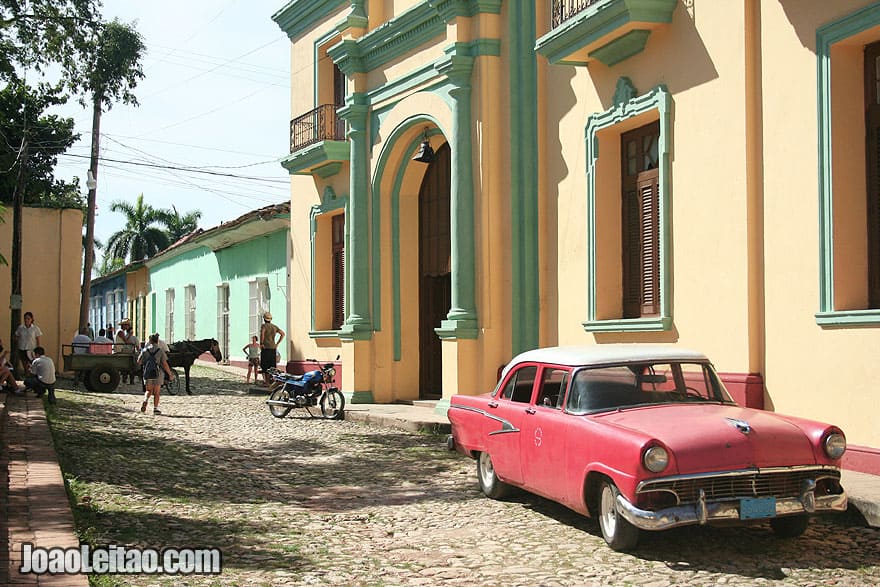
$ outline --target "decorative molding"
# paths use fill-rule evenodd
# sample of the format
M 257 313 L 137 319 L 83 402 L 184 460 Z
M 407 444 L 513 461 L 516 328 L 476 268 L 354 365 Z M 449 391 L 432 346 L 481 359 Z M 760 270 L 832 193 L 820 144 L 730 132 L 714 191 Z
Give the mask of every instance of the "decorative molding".
M 509 69 L 510 194 L 511 262 L 511 356 L 540 345 L 540 278 L 534 273 L 540 267 L 538 162 L 540 158 L 538 150 L 538 96 L 537 63 L 531 40 L 535 38 L 535 2 L 530 2 L 508 3 L 510 13 L 508 34 L 510 58 Z
M 270 18 L 284 31 L 291 40 L 295 40 L 310 29 L 316 24 L 352 0 L 292 0 Z
M 590 52 L 588 56 L 595 59 L 610 67 L 642 51 L 646 45 L 649 36 L 651 32 L 650 30 L 635 29 L 617 38 L 603 46 Z
M 350 156 L 350 148 L 347 141 L 323 141 L 291 154 L 281 161 L 281 165 L 292 175 L 311 175 L 312 171 L 323 166 L 328 162 L 347 161 Z
M 311 272 L 310 320 L 311 328 L 309 334 L 310 338 L 327 338 L 331 337 L 328 333 L 332 332 L 334 337 L 338 337 L 338 330 L 317 330 L 316 325 L 316 313 L 315 302 L 317 294 L 316 290 L 317 258 L 316 240 L 317 228 L 317 216 L 342 209 L 347 213 L 348 196 L 337 196 L 335 192 L 331 186 L 326 186 L 324 190 L 321 204 L 311 206 L 310 214 L 310 250 L 311 260 L 310 264 Z
M 592 52 L 608 46 L 594 47 L 600 40 L 621 30 L 631 23 L 664 24 L 670 23 L 678 0 L 603 0 L 595 3 L 568 19 L 552 30 L 538 39 L 534 48 L 537 52 L 546 57 L 551 64 L 587 65 L 590 56 L 579 54 L 585 50 Z M 605 52 L 610 55 L 624 53 L 622 47 L 610 48 Z M 624 44 L 630 49 L 635 49 L 635 37 Z
M 587 244 L 587 318 L 582 324 L 586 332 L 613 332 L 662 331 L 672 329 L 671 302 L 672 285 L 671 280 L 672 252 L 671 227 L 670 159 L 672 142 L 672 97 L 664 85 L 659 85 L 645 94 L 614 105 L 607 111 L 589 116 L 585 131 L 587 174 L 587 216 L 586 220 Z M 596 183 L 596 165 L 599 158 L 597 133 L 631 118 L 653 110 L 658 112 L 660 131 L 658 148 L 659 164 L 659 251 L 660 317 L 630 319 L 597 319 Z M 621 96 L 628 92 L 621 89 L 632 83 L 622 78 L 617 86 Z
M 831 46 L 875 26 L 880 25 L 880 4 L 876 3 L 820 27 L 816 31 L 817 74 L 818 178 L 819 205 L 818 210 L 819 247 L 819 310 L 816 315 L 817 324 L 824 326 L 855 326 L 860 324 L 871 325 L 880 323 L 880 310 L 864 310 L 834 311 L 834 238 L 832 162 L 832 130 L 831 111 L 832 107 L 831 84 Z
M 818 312 L 815 316 L 818 325 L 824 327 L 847 327 L 863 325 L 864 326 L 880 326 L 880 309 L 870 309 L 868 310 L 849 310 Z
M 618 79 L 612 101 L 615 106 L 620 106 L 632 100 L 638 95 L 637 91 L 630 78 L 625 76 L 623 76 Z
M 335 175 L 338 174 L 342 167 L 342 162 L 337 160 L 319 166 L 312 169 L 312 174 L 321 178 L 326 179 Z
M 484 1 L 474 0 L 427 0 L 416 5 L 357 39 L 347 39 L 330 48 L 327 53 L 346 75 L 369 72 L 397 58 L 418 48 L 432 39 L 445 34 L 447 23 L 458 17 L 470 17 L 482 13 L 500 14 L 501 0 Z M 496 51 L 491 41 L 488 45 L 480 44 L 479 49 L 489 51 Z

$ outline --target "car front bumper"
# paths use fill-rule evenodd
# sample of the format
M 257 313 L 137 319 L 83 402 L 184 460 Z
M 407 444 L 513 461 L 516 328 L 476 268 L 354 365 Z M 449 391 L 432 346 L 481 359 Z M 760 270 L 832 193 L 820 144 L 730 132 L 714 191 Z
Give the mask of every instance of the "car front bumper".
M 707 503 L 704 493 L 700 492 L 700 498 L 693 504 L 677 506 L 655 511 L 639 509 L 621 494 L 617 496 L 617 510 L 625 519 L 638 528 L 644 530 L 663 530 L 685 525 L 702 524 L 725 521 L 754 521 L 755 518 L 747 519 L 741 518 L 741 499 Z M 834 512 L 846 511 L 848 501 L 845 492 L 839 494 L 815 496 L 815 484 L 806 484 L 798 497 L 775 499 L 775 517 L 799 514 Z

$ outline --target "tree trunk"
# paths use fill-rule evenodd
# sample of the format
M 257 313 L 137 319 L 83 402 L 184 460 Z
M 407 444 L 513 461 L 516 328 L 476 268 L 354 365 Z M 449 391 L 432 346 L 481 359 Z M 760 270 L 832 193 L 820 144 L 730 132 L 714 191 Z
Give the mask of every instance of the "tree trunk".
M 93 118 L 90 169 L 95 184 L 89 189 L 86 230 L 86 239 L 84 255 L 82 288 L 79 318 L 79 328 L 85 327 L 89 321 L 88 317 L 90 297 L 90 285 L 94 256 L 94 232 L 98 167 L 101 110 L 102 104 L 102 97 L 100 93 L 95 93 L 93 107 Z

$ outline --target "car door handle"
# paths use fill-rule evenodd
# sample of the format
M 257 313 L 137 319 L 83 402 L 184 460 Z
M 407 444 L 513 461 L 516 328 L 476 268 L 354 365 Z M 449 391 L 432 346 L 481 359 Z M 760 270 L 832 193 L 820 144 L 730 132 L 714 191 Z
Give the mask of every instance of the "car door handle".
M 491 408 L 495 408 L 498 407 L 498 403 L 493 401 L 489 401 L 487 405 Z
M 536 412 L 536 410 L 534 408 L 530 407 L 525 409 L 525 412 L 529 414 L 535 414 Z

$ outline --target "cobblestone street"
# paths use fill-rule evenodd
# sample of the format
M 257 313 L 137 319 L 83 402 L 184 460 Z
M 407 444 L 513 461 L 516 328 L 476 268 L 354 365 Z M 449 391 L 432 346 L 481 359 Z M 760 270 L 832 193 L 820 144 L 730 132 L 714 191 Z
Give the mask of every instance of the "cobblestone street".
M 188 578 L 188 584 L 224 585 L 344 584 L 349 585 L 635 585 L 656 587 L 673 584 L 706 585 L 790 584 L 795 585 L 880 585 L 880 530 L 861 527 L 848 517 L 814 521 L 804 537 L 789 542 L 776 539 L 766 525 L 743 529 L 688 528 L 646 535 L 634 556 L 609 550 L 594 522 L 536 496 L 521 494 L 506 502 L 488 500 L 478 490 L 473 461 L 445 450 L 445 437 L 414 434 L 352 422 L 308 419 L 295 412 L 283 420 L 271 417 L 261 395 L 247 395 L 242 379 L 216 370 L 194 367 L 193 396 L 163 396 L 161 416 L 140 413 L 139 386 L 122 386 L 112 395 L 64 391 L 70 382 L 60 381 L 57 406 L 49 411 L 62 468 L 76 496 L 79 537 L 92 543 L 160 547 L 218 547 L 224 552 L 222 576 Z M 135 585 L 179 584 L 179 577 L 122 576 L 119 583 Z

